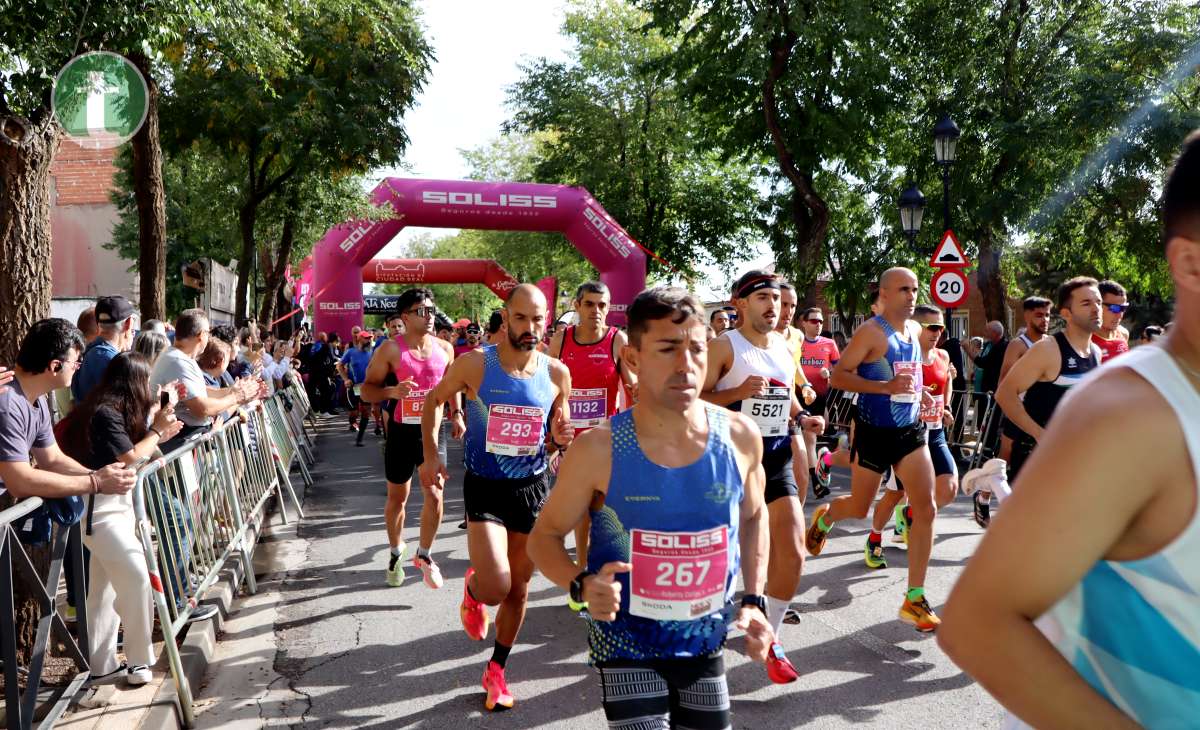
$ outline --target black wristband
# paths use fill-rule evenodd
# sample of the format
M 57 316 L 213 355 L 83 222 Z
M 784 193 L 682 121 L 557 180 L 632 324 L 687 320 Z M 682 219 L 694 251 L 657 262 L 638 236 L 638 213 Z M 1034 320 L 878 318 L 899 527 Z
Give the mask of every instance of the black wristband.
M 570 599 L 576 603 L 583 603 L 582 591 L 584 578 L 595 575 L 594 571 L 584 570 L 577 575 L 571 582 L 569 588 Z
M 751 607 L 758 608 L 765 616 L 767 609 L 767 602 L 765 596 L 754 594 L 744 594 L 741 600 L 741 606 L 746 607 Z

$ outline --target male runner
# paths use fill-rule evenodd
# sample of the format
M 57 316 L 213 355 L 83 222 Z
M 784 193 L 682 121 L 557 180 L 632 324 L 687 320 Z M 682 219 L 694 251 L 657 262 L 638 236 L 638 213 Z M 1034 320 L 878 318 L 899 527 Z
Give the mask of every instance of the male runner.
M 1065 398 L 1005 506 L 957 582 L 945 610 L 946 628 L 939 638 L 944 650 L 1015 715 L 1007 726 L 1122 728 L 1194 727 L 1200 714 L 1200 563 L 1200 309 L 1200 136 L 1192 133 L 1162 193 L 1166 256 L 1175 286 L 1175 325 L 1164 343 L 1134 350 L 1093 376 Z M 1124 454 L 1147 455 L 1143 458 L 1104 458 Z
M 857 329 L 833 372 L 832 387 L 859 393 L 851 457 L 851 494 L 838 497 L 815 510 L 806 538 L 806 547 L 813 556 L 820 554 L 832 525 L 841 519 L 866 517 L 879 489 L 883 473 L 891 466 L 905 486 L 911 517 L 908 527 L 908 588 L 898 616 L 924 633 L 936 630 L 940 621 L 925 597 L 924 584 L 933 541 L 933 522 L 937 512 L 933 497 L 935 476 L 926 440 L 926 429 L 919 417 L 922 401 L 930 396 L 922 389 L 920 326 L 910 320 L 914 310 L 918 286 L 917 276 L 905 267 L 886 270 L 879 281 L 879 306 L 882 312 Z
M 934 501 L 938 510 L 952 502 L 958 491 L 958 470 L 947 441 L 946 429 L 953 425 L 954 419 L 950 407 L 952 369 L 949 353 L 936 347 L 946 327 L 942 311 L 936 307 L 922 304 L 915 307 L 913 318 L 921 326 L 920 345 L 922 356 L 922 380 L 924 389 L 932 399 L 921 407 L 920 419 L 926 426 L 928 436 L 927 445 L 933 465 L 935 477 Z M 888 481 L 888 490 L 875 506 L 872 525 L 865 550 L 865 563 L 871 569 L 887 568 L 883 552 L 881 532 L 893 510 L 897 531 L 903 539 L 907 539 L 908 524 L 911 520 L 910 508 L 900 504 L 904 496 L 903 484 L 900 479 L 894 478 Z
M 714 337 L 719 336 L 730 328 L 730 319 L 729 312 L 723 308 L 719 308 L 711 313 L 709 323 L 714 332 Z
M 1092 339 L 1100 348 L 1103 354 L 1102 363 L 1106 362 L 1116 356 L 1129 351 L 1129 332 L 1121 323 L 1129 307 L 1126 290 L 1117 281 L 1106 280 L 1099 282 L 1098 286 L 1102 299 L 1102 324 L 1100 330 L 1092 334 Z
M 1023 308 L 1025 331 L 1006 348 L 1000 376 L 1001 382 L 1020 358 L 1024 356 L 1033 345 L 1047 337 L 1052 303 L 1048 299 L 1038 296 L 1030 296 L 1023 299 Z M 997 457 L 1007 462 L 1011 457 L 1013 442 L 1026 437 L 1024 433 L 1006 417 L 1002 417 L 1000 448 Z M 991 493 L 980 489 L 973 496 L 973 516 L 978 525 L 986 529 L 990 521 L 990 505 Z
M 1022 433 L 1022 438 L 1015 439 L 1008 465 L 1008 482 L 1013 484 L 1023 465 L 1033 451 L 1061 398 L 1089 372 L 1101 364 L 1101 349 L 1091 338 L 1102 327 L 1101 306 L 1102 301 L 1097 281 L 1089 277 L 1074 277 L 1059 287 L 1057 307 L 1066 324 L 1066 329 L 1037 343 L 1013 366 L 995 394 L 997 404 Z
M 780 311 L 774 331 L 783 336 L 796 364 L 795 387 L 799 401 L 807 409 L 817 398 L 816 392 L 811 386 L 801 365 L 801 350 L 804 337 L 803 331 L 791 325 L 798 303 L 796 288 L 786 281 L 780 280 Z M 812 466 L 816 463 L 815 441 L 817 433 L 807 432 L 793 434 L 791 446 L 793 457 L 792 465 L 795 479 L 798 485 L 805 483 L 811 484 L 815 496 L 820 499 L 829 494 L 828 485 L 818 482 Z M 802 503 L 804 490 L 800 489 L 800 498 Z M 807 479 L 804 471 L 807 466 Z
M 549 344 L 548 354 L 565 364 L 570 372 L 572 389 L 568 399 L 569 415 L 577 436 L 586 430 L 601 424 L 617 412 L 617 393 L 623 382 L 627 388 L 632 388 L 634 382 L 627 369 L 621 366 L 620 351 L 627 343 L 626 335 L 619 328 L 605 324 L 611 297 L 608 287 L 597 280 L 583 283 L 578 289 L 573 303 L 579 324 L 560 327 Z M 575 529 L 576 561 L 581 570 L 587 565 L 587 548 L 590 523 L 586 515 Z M 568 606 L 575 612 L 585 607 L 568 598 Z
M 402 315 L 404 334 L 380 346 L 371 360 L 362 389 L 362 397 L 371 403 L 389 399 L 397 401 L 385 443 L 385 471 L 388 494 L 385 509 L 385 523 L 390 549 L 386 578 L 389 586 L 401 586 L 404 576 L 403 558 L 406 547 L 401 538 L 413 471 L 425 460 L 428 449 L 422 449 L 421 419 L 426 394 L 441 381 L 454 358 L 452 345 L 433 335 L 435 308 L 431 291 L 423 287 L 404 290 L 397 300 L 397 311 Z M 419 529 L 419 545 L 412 562 L 429 588 L 438 589 L 444 584 L 441 572 L 430 553 L 443 513 L 443 485 L 423 477 L 420 482 L 423 498 Z M 455 438 L 461 437 L 465 425 L 456 402 L 452 412 L 452 422 Z M 382 385 L 389 373 L 394 374 L 398 384 L 393 386 Z
M 803 312 L 800 323 L 805 337 L 802 343 L 800 364 L 807 379 L 814 389 L 815 399 L 808 407 L 810 414 L 825 417 L 827 408 L 832 369 L 840 359 L 840 351 L 835 341 L 820 334 L 824 325 L 824 317 L 821 308 L 811 307 Z M 816 433 L 811 438 L 806 434 L 814 481 L 814 494 L 819 498 L 828 495 L 830 478 L 828 470 L 818 468 L 828 450 L 822 447 L 819 454 L 815 447 Z
M 748 416 L 759 426 L 763 443 L 762 466 L 765 472 L 765 496 L 769 517 L 771 539 L 765 591 L 767 598 L 766 617 L 778 637 L 786 611 L 797 589 L 803 569 L 803 553 L 800 542 L 804 524 L 803 506 L 798 495 L 807 490 L 799 486 L 792 468 L 792 416 L 801 412 L 793 387 L 797 365 L 782 336 L 775 332 L 781 293 L 780 280 L 772 273 L 751 269 L 735 282 L 731 296 L 738 313 L 739 326 L 710 342 L 702 399 Z M 797 671 L 785 655 L 781 645 L 775 643 L 766 662 L 769 678 L 778 684 L 797 680 Z M 804 427 L 823 429 L 824 423 L 820 418 L 804 418 Z M 803 478 L 807 469 L 800 469 Z
M 361 386 L 365 379 L 367 370 L 372 357 L 372 334 L 368 330 L 359 331 L 358 337 L 342 356 L 336 365 L 336 369 L 343 379 L 347 400 L 350 406 L 348 413 L 350 431 L 357 431 L 356 446 L 363 447 L 363 439 L 369 419 L 370 404 L 361 398 Z
M 600 672 L 605 714 L 612 729 L 731 728 L 730 705 L 722 655 L 729 620 L 725 610 L 735 591 L 740 559 L 745 592 L 733 626 L 746 631 L 746 653 L 761 662 L 775 641 L 761 609 L 768 540 L 759 431 L 746 416 L 704 403 L 697 398 L 705 378 L 705 329 L 702 306 L 683 289 L 661 287 L 640 293 L 627 311 L 630 343 L 623 351 L 639 382 L 638 403 L 580 437 L 564 460 L 554 490 L 528 541 L 529 554 L 544 575 L 590 606 L 590 660 Z M 587 570 L 580 572 L 565 549 L 564 538 L 589 511 L 592 516 L 592 543 Z
M 487 636 L 489 617 L 485 606 L 499 606 L 496 618 L 496 637 L 493 653 L 483 675 L 486 709 L 511 708 L 515 701 L 506 684 L 504 668 L 524 618 L 533 566 L 526 552 L 526 541 L 549 491 L 546 469 L 548 448 L 564 450 L 574 436 L 564 407 L 572 385 L 567 367 L 537 351 L 547 320 L 547 303 L 540 289 L 528 283 L 514 288 L 502 310 L 505 325 L 499 344 L 464 354 L 427 397 L 422 422 L 426 461 L 421 467 L 422 479 L 441 487 L 447 477 L 444 460 L 437 452 L 441 405 L 466 390 L 469 425 L 465 440 L 466 472 L 463 489 L 468 525 L 468 548 L 472 567 L 466 573 L 460 616 L 468 637 L 479 642 Z

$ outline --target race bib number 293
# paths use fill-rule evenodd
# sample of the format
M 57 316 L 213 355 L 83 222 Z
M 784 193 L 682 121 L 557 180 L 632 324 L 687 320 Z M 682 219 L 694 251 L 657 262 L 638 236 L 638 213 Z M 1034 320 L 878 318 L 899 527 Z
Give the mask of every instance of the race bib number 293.
M 499 455 L 512 456 L 531 456 L 537 454 L 542 447 L 543 432 L 542 427 L 546 418 L 540 407 L 494 404 L 489 408 L 486 435 L 485 448 L 487 452 Z

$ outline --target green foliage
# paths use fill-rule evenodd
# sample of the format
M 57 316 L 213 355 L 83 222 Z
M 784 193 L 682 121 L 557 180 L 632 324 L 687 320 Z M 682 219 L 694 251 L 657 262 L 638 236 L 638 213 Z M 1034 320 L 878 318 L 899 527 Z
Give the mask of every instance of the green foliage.
M 543 58 L 524 65 L 524 77 L 509 89 L 509 104 L 514 113 L 507 129 L 536 135 L 529 179 L 585 186 L 632 236 L 682 271 L 694 274 L 698 263 L 730 264 L 744 250 L 754 232 L 755 210 L 759 195 L 749 166 L 731 162 L 699 144 L 703 123 L 701 114 L 684 100 L 664 61 L 673 53 L 678 40 L 645 28 L 650 16 L 618 0 L 606 0 L 596 3 L 575 2 L 569 7 L 562 32 L 574 41 L 570 62 L 560 63 Z M 650 269 L 665 273 L 661 264 L 650 258 Z

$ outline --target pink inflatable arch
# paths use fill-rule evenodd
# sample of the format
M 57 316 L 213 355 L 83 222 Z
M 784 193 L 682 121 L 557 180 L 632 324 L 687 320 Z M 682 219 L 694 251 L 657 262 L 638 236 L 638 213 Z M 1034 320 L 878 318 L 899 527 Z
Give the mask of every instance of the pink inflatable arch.
M 372 191 L 371 202 L 376 206 L 390 205 L 396 216 L 386 220 L 349 222 L 332 227 L 315 246 L 312 261 L 316 329 L 348 336 L 352 326 L 362 323 L 363 267 L 405 226 L 562 232 L 596 269 L 613 294 L 608 323 L 624 325 L 626 308 L 645 285 L 645 257 L 640 246 L 583 188 L 530 183 L 461 181 L 386 178 Z

